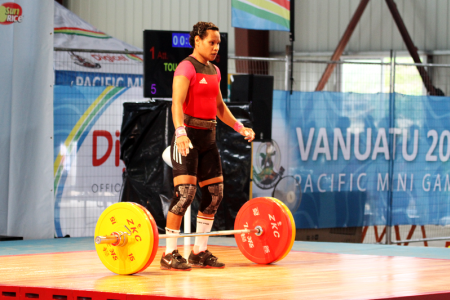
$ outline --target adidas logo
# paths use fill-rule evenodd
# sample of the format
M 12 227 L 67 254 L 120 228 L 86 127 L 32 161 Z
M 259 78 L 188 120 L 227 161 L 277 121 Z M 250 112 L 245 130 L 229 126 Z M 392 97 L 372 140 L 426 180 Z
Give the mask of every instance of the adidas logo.
M 207 84 L 207 82 L 205 78 L 204 78 L 198 83 L 203 84 Z

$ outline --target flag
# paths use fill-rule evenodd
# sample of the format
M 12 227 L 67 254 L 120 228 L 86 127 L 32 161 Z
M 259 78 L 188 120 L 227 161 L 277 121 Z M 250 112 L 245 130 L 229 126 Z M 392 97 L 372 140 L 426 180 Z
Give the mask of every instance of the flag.
M 290 0 L 232 0 L 232 26 L 241 28 L 261 30 L 271 30 L 290 31 Z

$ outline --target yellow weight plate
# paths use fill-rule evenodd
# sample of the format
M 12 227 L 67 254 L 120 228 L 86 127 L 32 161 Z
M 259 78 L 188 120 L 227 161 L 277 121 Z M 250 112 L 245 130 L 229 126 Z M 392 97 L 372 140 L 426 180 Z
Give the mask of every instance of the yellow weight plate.
M 153 229 L 150 221 L 147 215 L 143 210 L 133 203 L 127 202 L 121 202 L 109 206 L 100 216 L 95 229 L 95 236 L 102 236 L 109 235 L 114 232 L 128 232 L 127 228 L 132 232 L 128 237 L 128 242 L 123 246 L 113 246 L 109 244 L 95 244 L 97 253 L 103 264 L 111 271 L 118 274 L 132 274 L 141 271 L 149 260 L 152 253 L 154 242 Z
M 291 221 L 292 227 L 292 237 L 290 245 L 287 249 L 284 255 L 282 255 L 280 259 L 276 260 L 279 261 L 283 259 L 283 258 L 287 256 L 287 255 L 290 251 L 291 250 L 295 240 L 296 232 L 296 227 L 294 219 L 292 214 L 288 207 L 281 201 L 275 198 L 271 197 L 268 197 L 273 200 L 274 200 L 282 206 L 285 210 L 289 217 Z

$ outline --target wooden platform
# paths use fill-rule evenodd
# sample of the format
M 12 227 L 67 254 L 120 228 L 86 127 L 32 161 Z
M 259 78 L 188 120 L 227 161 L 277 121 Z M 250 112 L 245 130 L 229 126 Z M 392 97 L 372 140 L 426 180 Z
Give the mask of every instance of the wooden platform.
M 161 246 L 155 260 L 147 270 L 136 275 L 122 276 L 113 274 L 102 265 L 95 251 L 86 251 L 0 256 L 0 299 L 23 299 L 39 297 L 41 299 L 75 299 L 79 300 L 112 299 L 166 299 L 171 297 L 193 299 L 433 299 L 450 299 L 450 260 L 406 257 L 324 253 L 293 251 L 283 260 L 273 265 L 257 265 L 247 260 L 236 247 L 226 246 L 210 246 L 210 250 L 226 264 L 226 269 L 194 269 L 189 272 L 176 272 L 159 270 L 159 260 L 164 249 Z M 182 245 L 179 251 L 187 257 L 185 249 Z M 57 294 L 63 298 L 53 297 Z

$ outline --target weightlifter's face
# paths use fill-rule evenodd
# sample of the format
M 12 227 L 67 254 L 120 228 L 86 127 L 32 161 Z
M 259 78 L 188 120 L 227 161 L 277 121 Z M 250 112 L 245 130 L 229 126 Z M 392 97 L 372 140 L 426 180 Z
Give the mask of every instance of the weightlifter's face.
M 221 40 L 219 31 L 215 30 L 207 30 L 207 36 L 203 39 L 202 39 L 198 36 L 195 37 L 196 45 L 196 49 L 199 54 L 206 60 L 209 61 L 213 61 L 215 60 L 219 50 Z

